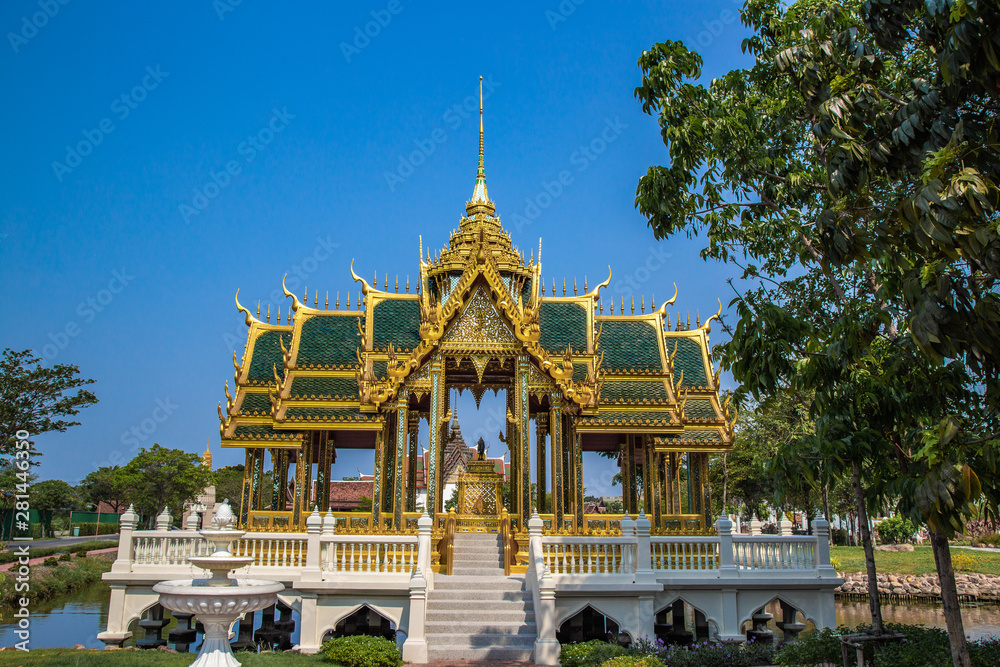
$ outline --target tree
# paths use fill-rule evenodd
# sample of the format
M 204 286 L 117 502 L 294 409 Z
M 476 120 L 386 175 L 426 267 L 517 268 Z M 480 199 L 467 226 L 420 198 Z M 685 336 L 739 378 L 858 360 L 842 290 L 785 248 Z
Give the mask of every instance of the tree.
M 226 466 L 218 469 L 213 472 L 213 483 L 215 487 L 215 494 L 216 500 L 220 502 L 227 498 L 237 507 L 240 505 L 243 491 L 243 481 L 245 468 L 244 464 L 235 464 L 237 465 Z
M 992 5 L 934 0 L 843 2 L 748 0 L 741 17 L 753 33 L 742 45 L 754 58 L 753 66 L 697 86 L 702 59 L 676 41 L 657 44 L 639 58 L 644 80 L 636 92 L 645 112 L 657 115 L 671 164 L 651 167 L 638 184 L 636 204 L 658 237 L 706 232 L 705 258 L 731 263 L 743 270 L 734 303 L 739 320 L 723 350 L 725 364 L 741 384 L 737 398 L 765 399 L 783 391 L 810 391 L 817 434 L 782 450 L 774 461 L 790 480 L 796 473 L 824 488 L 831 478 L 850 474 L 871 580 L 875 572 L 865 513 L 895 498 L 900 511 L 930 525 L 955 665 L 969 665 L 947 542 L 979 499 L 996 509 L 1000 343 L 1000 244 L 997 233 L 997 180 L 1000 176 L 996 119 L 1000 17 Z M 870 595 L 874 627 L 882 629 L 877 596 Z
M 29 489 L 32 507 L 39 512 L 44 536 L 55 537 L 51 524 L 53 514 L 57 511 L 71 509 L 80 501 L 73 489 L 67 482 L 60 480 L 47 480 L 34 483 Z
M 104 501 L 111 506 L 114 513 L 120 514 L 124 509 L 129 501 L 129 487 L 122 481 L 122 470 L 119 465 L 101 467 L 87 475 L 80 483 L 77 488 L 80 496 L 85 502 L 93 504 L 95 507 Z
M 96 403 L 97 399 L 91 392 L 80 388 L 95 381 L 78 377 L 79 369 L 74 365 L 58 364 L 50 368 L 43 367 L 30 350 L 16 351 L 6 348 L 0 361 L 0 455 L 12 456 L 15 452 L 18 432 L 26 432 L 31 442 L 39 435 L 51 431 L 63 432 L 80 422 L 63 419 L 78 414 L 80 410 Z
M 212 472 L 202 464 L 202 458 L 197 454 L 177 449 L 168 449 L 154 443 L 150 449 L 142 448 L 138 454 L 121 469 L 122 482 L 130 489 L 131 500 L 150 526 L 155 521 L 155 517 L 166 507 L 172 508 L 174 516 L 179 516 L 181 509 L 212 483 Z

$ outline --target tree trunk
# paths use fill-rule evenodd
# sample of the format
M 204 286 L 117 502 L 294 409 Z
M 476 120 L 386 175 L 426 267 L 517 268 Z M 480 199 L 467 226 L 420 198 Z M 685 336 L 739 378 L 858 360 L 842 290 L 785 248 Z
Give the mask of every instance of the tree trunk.
M 874 555 L 874 550 L 860 477 L 860 467 L 857 461 L 852 461 L 852 481 L 861 539 L 864 549 L 868 582 L 868 589 L 869 605 L 874 633 L 879 636 L 884 632 Z
M 954 667 L 970 667 L 970 659 L 958 597 L 954 570 L 952 566 L 949 543 L 947 537 L 943 533 L 929 528 L 929 534 L 938 574 L 942 600 L 943 613 L 946 621 Z

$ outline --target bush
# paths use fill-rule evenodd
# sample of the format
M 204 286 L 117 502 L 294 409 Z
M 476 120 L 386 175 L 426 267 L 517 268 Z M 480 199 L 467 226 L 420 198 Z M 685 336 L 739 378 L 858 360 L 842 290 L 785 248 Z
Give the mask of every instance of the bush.
M 399 667 L 402 663 L 401 656 L 395 642 L 383 638 L 364 635 L 354 635 L 330 640 L 324 643 L 321 650 L 325 660 L 337 663 L 346 667 Z
M 612 659 L 629 653 L 626 649 L 616 644 L 612 644 L 599 640 L 592 640 L 582 643 L 573 643 L 562 646 L 560 657 L 560 664 L 564 667 L 590 667 L 603 664 Z
M 972 546 L 992 547 L 993 548 L 1000 547 L 1000 533 L 986 533 L 972 540 Z
M 780 649 L 775 657 L 777 664 L 783 667 L 790 667 L 804 665 L 816 665 L 824 663 L 840 664 L 842 660 L 841 647 L 839 634 L 849 632 L 845 627 L 837 630 L 825 629 L 800 635 L 796 640 L 785 645 Z
M 913 541 L 917 529 L 910 520 L 895 516 L 886 519 L 879 523 L 876 529 L 880 539 L 883 543 L 894 544 L 909 543 Z
M 651 655 L 640 656 L 638 655 L 624 655 L 612 658 L 602 663 L 601 667 L 664 667 L 663 663 L 656 657 Z
M 71 555 L 68 553 L 61 555 L 58 560 L 61 561 L 67 561 L 71 560 Z
M 119 527 L 117 523 L 110 523 L 84 522 L 72 524 L 70 528 L 70 534 L 75 526 L 80 528 L 79 536 L 89 536 L 115 534 L 119 532 Z
M 848 533 L 846 529 L 842 528 L 830 528 L 830 537 L 831 543 L 835 546 L 847 546 L 848 542 Z
M 54 567 L 58 565 L 58 560 L 54 557 L 48 557 L 43 561 L 42 565 L 46 567 Z
M 976 558 L 972 555 L 968 553 L 963 553 L 955 550 L 951 555 L 952 565 L 954 570 L 959 571 L 973 572 L 977 570 L 978 563 Z

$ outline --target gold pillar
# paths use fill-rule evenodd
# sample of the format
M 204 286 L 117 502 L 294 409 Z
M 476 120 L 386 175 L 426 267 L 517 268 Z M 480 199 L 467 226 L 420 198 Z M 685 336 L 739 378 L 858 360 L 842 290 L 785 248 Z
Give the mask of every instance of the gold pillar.
M 381 528 L 381 521 L 383 506 L 384 480 L 385 471 L 384 458 L 384 449 L 387 445 L 386 431 L 391 431 L 391 412 L 390 417 L 382 429 L 376 433 L 376 439 L 374 463 L 374 474 L 372 508 L 372 525 L 377 528 Z
M 441 430 L 446 395 L 444 361 L 439 355 L 430 364 L 430 377 L 431 383 L 429 420 L 429 462 L 430 470 L 425 470 L 425 478 L 427 482 L 427 510 L 432 518 L 441 511 L 442 505 L 441 473 L 439 460 L 443 446 Z
M 663 529 L 664 500 L 663 491 L 664 485 L 665 487 L 663 476 L 664 469 L 663 454 L 657 453 L 651 453 L 653 464 L 651 471 L 652 488 L 651 489 L 651 496 L 653 500 L 652 519 L 653 526 L 658 529 Z M 650 450 L 653 444 L 649 441 Z
M 272 494 L 270 507 L 272 511 L 282 511 L 285 509 L 283 501 L 285 492 L 282 471 L 285 459 L 285 452 L 281 449 L 271 449 L 272 476 Z
M 307 473 L 310 466 L 309 460 L 312 441 L 311 437 L 307 435 L 301 447 L 296 451 L 295 472 L 293 495 L 292 526 L 298 528 L 307 509 L 308 499 L 308 477 Z
M 551 452 L 552 476 L 553 480 L 552 497 L 554 519 L 552 529 L 561 531 L 564 527 L 564 494 L 563 453 L 564 443 L 563 420 L 563 401 L 560 393 L 555 391 L 550 394 L 550 413 L 549 422 L 551 437 Z
M 547 513 L 546 500 L 546 491 L 547 479 L 545 443 L 548 427 L 549 415 L 540 411 L 535 417 L 536 435 L 536 511 L 541 514 Z
M 251 498 L 249 506 L 251 510 L 258 510 L 262 509 L 262 495 L 263 475 L 263 457 L 265 450 L 262 448 L 252 449 L 251 469 Z
M 323 431 L 317 434 L 318 451 L 317 452 L 317 465 L 316 484 L 317 488 L 316 497 L 316 503 L 320 510 L 325 510 L 329 508 L 330 504 L 331 449 L 330 444 L 331 438 L 329 432 Z
M 622 436 L 622 440 L 620 444 L 619 464 L 622 481 L 623 510 L 634 517 L 636 513 L 637 500 L 635 486 L 634 457 L 634 444 L 632 435 L 628 434 Z
M 655 456 L 652 451 L 653 445 L 653 437 L 649 434 L 636 437 L 642 448 L 642 505 L 644 513 L 651 519 L 654 515 L 654 480 L 655 475 L 654 464 Z
M 408 413 L 408 393 L 405 388 L 400 390 L 396 403 L 396 433 L 393 451 L 393 463 L 394 467 L 392 505 L 393 529 L 399 531 L 403 529 L 404 479 L 404 463 L 407 444 L 407 429 L 409 424 Z
M 417 471 L 418 449 L 418 441 L 420 418 L 418 412 L 409 412 L 408 416 L 409 422 L 409 442 L 408 471 L 406 483 L 406 511 L 411 512 L 416 512 Z
M 245 459 L 243 480 L 241 489 L 240 510 L 239 525 L 246 526 L 247 519 L 251 504 L 252 474 L 253 449 L 247 448 L 245 451 Z
M 514 416 L 517 421 L 517 433 L 519 493 L 518 515 L 519 519 L 518 529 L 526 529 L 531 512 L 530 486 L 531 482 L 530 459 L 530 442 L 528 381 L 529 369 L 529 361 L 527 355 L 522 354 L 517 357 L 515 408 Z
M 570 440 L 572 445 L 573 460 L 574 500 L 575 526 L 578 533 L 583 533 L 586 527 L 584 521 L 584 490 L 582 472 L 583 465 L 582 458 L 582 440 L 580 435 L 576 432 L 575 425 L 569 425 Z

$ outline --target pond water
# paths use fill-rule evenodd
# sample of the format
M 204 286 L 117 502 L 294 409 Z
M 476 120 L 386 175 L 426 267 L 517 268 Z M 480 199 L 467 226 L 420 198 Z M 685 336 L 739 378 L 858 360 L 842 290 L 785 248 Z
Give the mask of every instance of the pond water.
M 103 648 L 103 643 L 97 639 L 97 634 L 106 628 L 110 591 L 107 583 L 100 581 L 69 595 L 39 604 L 31 610 L 31 648 L 69 647 L 79 643 L 88 648 Z M 939 608 L 928 604 L 882 604 L 885 623 L 921 624 L 932 627 L 945 627 L 944 619 Z M 963 606 L 966 634 L 974 639 L 989 637 L 1000 638 L 1000 606 L 996 605 Z M 839 625 L 854 626 L 869 622 L 867 601 L 837 600 L 837 621 Z M 10 622 L 13 610 L 3 609 L 0 624 L 0 647 L 11 646 L 19 640 L 13 633 L 16 624 Z M 164 639 L 175 624 L 172 620 L 162 633 Z M 297 628 L 292 638 L 293 642 L 299 641 Z

